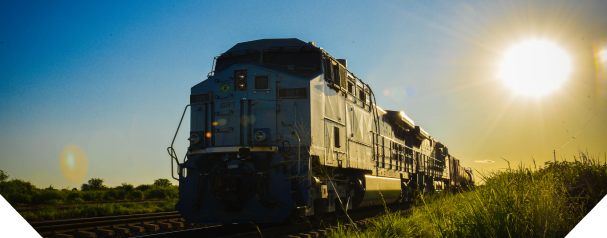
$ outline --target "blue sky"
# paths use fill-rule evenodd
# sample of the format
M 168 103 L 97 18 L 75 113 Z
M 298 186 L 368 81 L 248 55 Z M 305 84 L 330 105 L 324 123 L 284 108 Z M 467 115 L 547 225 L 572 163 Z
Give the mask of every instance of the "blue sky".
M 104 178 L 107 184 L 113 186 L 126 182 L 134 184 L 151 183 L 154 179 L 170 177 L 169 158 L 166 152 L 184 107 L 188 103 L 190 87 L 205 79 L 211 68 L 213 58 L 239 42 L 265 38 L 296 38 L 314 42 L 337 58 L 348 58 L 348 69 L 374 87 L 381 108 L 405 111 L 418 124 L 443 143 L 467 166 L 488 170 L 506 167 L 501 156 L 513 162 L 530 163 L 532 157 L 541 164 L 552 158 L 552 150 L 570 159 L 580 148 L 602 158 L 607 146 L 607 98 L 598 84 L 607 80 L 596 72 L 605 64 L 593 61 L 597 49 L 607 49 L 607 17 L 603 15 L 607 5 L 604 1 L 428 1 L 421 3 L 414 1 L 305 1 L 288 3 L 281 1 L 196 1 L 178 2 L 142 1 L 93 3 L 77 1 L 54 2 L 2 1 L 0 11 L 0 168 L 14 177 L 30 181 L 40 187 L 76 187 L 94 177 Z M 561 89 L 539 99 L 515 95 L 495 77 L 496 67 L 504 51 L 513 44 L 533 37 L 552 40 L 570 54 L 573 60 L 573 74 Z M 90 166 L 83 181 L 73 182 L 63 177 L 59 165 L 60 152 L 69 144 L 77 144 L 86 154 Z M 183 133 L 178 139 L 176 149 L 181 157 L 185 152 L 187 136 Z M 558 149 L 583 128 L 579 135 L 563 148 Z M 495 163 L 477 163 L 488 159 Z

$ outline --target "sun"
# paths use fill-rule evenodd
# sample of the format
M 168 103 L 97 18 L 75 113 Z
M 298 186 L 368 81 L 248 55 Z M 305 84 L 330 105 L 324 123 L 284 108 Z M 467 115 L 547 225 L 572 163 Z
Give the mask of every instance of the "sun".
M 502 80 L 517 93 L 538 97 L 558 89 L 569 76 L 571 69 L 571 61 L 567 53 L 552 42 L 544 40 L 529 40 L 514 46 L 505 53 L 499 69 L 498 77 Z

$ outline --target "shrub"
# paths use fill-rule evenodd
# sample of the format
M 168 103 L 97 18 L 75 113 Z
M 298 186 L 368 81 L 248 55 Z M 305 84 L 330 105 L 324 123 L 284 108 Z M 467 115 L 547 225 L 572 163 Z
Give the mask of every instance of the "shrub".
M 147 191 L 146 190 L 145 197 L 148 199 L 165 199 L 174 198 L 178 196 L 178 192 L 176 189 L 172 188 L 163 188 L 157 187 L 159 188 L 154 188 Z
M 30 194 L 20 193 L 12 193 L 6 198 L 9 203 L 14 206 L 18 204 L 28 204 L 32 202 L 32 199 Z
M 84 201 L 88 201 L 101 200 L 103 197 L 104 193 L 99 191 L 85 191 L 87 192 L 82 192 L 82 198 Z
M 35 193 L 38 189 L 32 184 L 19 179 L 12 179 L 12 180 L 5 182 L 0 182 L 0 194 L 5 195 L 7 195 L 13 193 L 26 193 L 31 195 Z
M 131 192 L 135 189 L 133 185 L 131 184 L 126 183 L 122 183 L 121 186 L 116 187 L 116 188 L 121 189 L 127 192 Z
M 116 190 L 116 195 L 114 197 L 115 200 L 126 200 L 127 198 L 128 192 L 127 192 L 123 190 L 118 190 L 117 192 Z
M 61 191 L 56 190 L 44 189 L 46 190 L 41 190 L 32 197 L 32 199 L 33 203 L 44 204 L 51 204 L 59 202 L 65 199 Z
M 144 196 L 144 193 L 138 190 L 134 190 L 130 195 L 130 199 L 137 200 L 143 200 Z
M 74 201 L 78 199 L 82 200 L 82 196 L 80 192 L 72 192 L 68 194 L 67 199 L 69 201 Z
M 103 195 L 103 199 L 106 200 L 116 200 L 118 196 L 117 192 L 114 190 L 112 189 L 108 191 Z
M 137 185 L 136 189 L 144 192 L 152 188 L 153 186 L 151 185 L 143 184 L 138 186 Z

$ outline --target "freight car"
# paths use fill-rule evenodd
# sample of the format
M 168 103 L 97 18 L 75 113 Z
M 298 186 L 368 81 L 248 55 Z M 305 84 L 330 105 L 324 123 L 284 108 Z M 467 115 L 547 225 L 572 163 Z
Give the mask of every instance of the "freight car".
M 271 223 L 296 220 L 302 216 L 320 217 L 324 214 L 386 203 L 408 202 L 413 200 L 415 191 L 439 191 L 473 185 L 472 171 L 461 168 L 459 161 L 450 154 L 447 147 L 435 139 L 401 111 L 384 110 L 377 106 L 372 88 L 347 69 L 347 60 L 334 58 L 312 42 L 305 42 L 298 39 L 261 39 L 237 44 L 214 59 L 213 70 L 206 79 L 191 88 L 190 104 L 186 106 L 182 119 L 190 106 L 190 144 L 184 161 L 180 163 L 171 145 L 168 149 L 178 177 L 172 176 L 179 181 L 179 201 L 175 207 L 188 223 L 240 223 L 244 222 Z

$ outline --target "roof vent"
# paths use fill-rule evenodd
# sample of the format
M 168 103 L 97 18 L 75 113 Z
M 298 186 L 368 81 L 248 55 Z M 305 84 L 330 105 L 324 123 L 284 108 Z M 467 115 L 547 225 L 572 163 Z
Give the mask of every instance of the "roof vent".
M 347 60 L 345 59 L 337 59 L 337 61 L 345 67 L 347 68 Z

